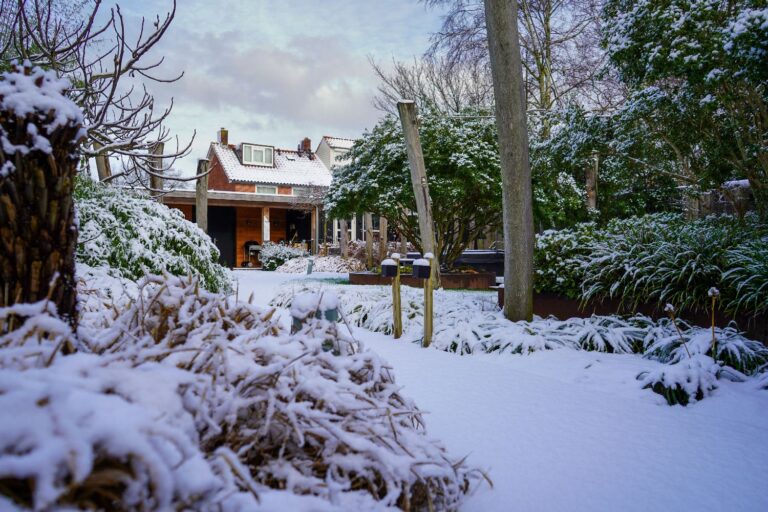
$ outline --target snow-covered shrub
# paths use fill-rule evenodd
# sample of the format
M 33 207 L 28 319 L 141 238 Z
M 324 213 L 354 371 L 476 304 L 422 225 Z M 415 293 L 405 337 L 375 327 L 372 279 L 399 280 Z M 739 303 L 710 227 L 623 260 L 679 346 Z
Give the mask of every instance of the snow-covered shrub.
M 608 298 L 620 300 L 624 308 L 631 311 L 640 303 L 673 303 L 682 311 L 708 311 L 711 302 L 707 292 L 713 285 L 721 290 L 724 309 L 731 314 L 737 312 L 757 314 L 768 309 L 768 227 L 752 214 L 740 219 L 728 216 L 713 216 L 692 221 L 675 214 L 654 214 L 641 217 L 610 221 L 605 227 L 597 228 L 591 222 L 566 230 L 546 232 L 538 236 L 536 258 L 536 291 L 557 293 L 568 297 L 596 301 Z
M 665 362 L 677 363 L 689 358 L 689 352 L 692 356 L 703 355 L 712 356 L 712 330 L 691 326 L 681 320 L 676 320 L 680 329 L 679 334 L 670 319 L 661 319 L 647 330 L 643 344 L 646 357 Z M 768 363 L 768 347 L 759 342 L 744 338 L 734 327 L 715 328 L 715 359 L 725 367 L 732 368 L 747 375 L 752 375 L 763 365 Z
M 536 291 L 553 293 L 574 299 L 580 298 L 583 275 L 581 258 L 589 254 L 590 244 L 595 241 L 598 234 L 595 223 L 580 223 L 571 229 L 559 230 L 548 230 L 536 236 L 536 243 L 534 255 L 535 278 L 534 282 Z
M 479 352 L 491 352 L 524 354 L 538 350 L 563 348 L 614 353 L 636 353 L 664 363 L 677 362 L 687 357 L 677 330 L 669 319 L 654 320 L 641 314 L 626 318 L 615 316 L 597 316 L 560 320 L 553 318 L 538 318 L 531 322 L 511 322 L 502 315 L 490 294 L 479 292 L 463 292 L 436 290 L 434 297 L 435 318 L 439 319 L 434 325 L 432 346 L 437 349 L 464 354 Z M 351 324 L 376 332 L 391 334 L 393 330 L 392 301 L 389 286 L 344 286 L 313 282 L 293 282 L 283 285 L 271 303 L 279 307 L 290 307 L 293 295 L 307 291 L 330 290 L 339 296 L 341 311 Z M 768 361 L 768 348 L 759 342 L 747 339 L 732 327 L 715 329 L 717 358 L 722 364 L 749 375 L 754 374 L 757 367 Z M 423 291 L 405 286 L 401 289 L 403 328 L 406 337 L 417 342 L 423 330 Z M 712 330 L 677 321 L 691 354 L 707 354 L 711 348 Z
M 277 492 L 297 498 L 271 500 L 264 510 L 289 509 L 303 494 L 324 500 L 311 509 L 369 510 L 399 507 L 408 510 L 455 509 L 482 474 L 447 456 L 443 447 L 424 433 L 422 415 L 411 401 L 401 395 L 386 363 L 374 353 L 365 351 L 328 321 L 312 320 L 294 336 L 284 330 L 272 309 L 264 309 L 203 290 L 195 278 L 146 276 L 138 284 L 136 298 L 125 306 L 109 308 L 82 317 L 76 346 L 64 351 L 62 341 L 72 336 L 67 325 L 53 318 L 46 303 L 0 309 L 0 399 L 5 410 L 22 411 L 1 420 L 15 424 L 0 430 L 0 496 L 28 508 L 166 509 L 225 510 L 260 510 L 254 497 Z M 336 354 L 322 350 L 324 341 L 335 338 Z
M 116 508 L 115 498 L 120 499 L 120 508 L 126 510 L 166 510 L 174 508 L 196 507 L 209 502 L 224 487 L 200 448 L 193 414 L 184 403 L 185 390 L 195 385 L 196 375 L 167 366 L 151 365 L 135 368 L 129 362 L 105 361 L 98 356 L 87 353 L 58 358 L 54 365 L 22 371 L 5 368 L 0 370 L 0 408 L 11 413 L 0 416 L 0 492 L 25 508 L 37 510 L 59 509 L 67 506 L 111 510 Z
M 208 236 L 194 224 L 184 219 L 183 213 L 143 196 L 93 182 L 85 178 L 79 178 L 75 191 L 75 199 L 80 228 L 77 252 L 77 261 L 92 267 L 108 267 L 113 275 L 135 280 L 149 273 L 159 274 L 165 272 L 178 276 L 190 274 L 199 276 L 202 286 L 213 291 L 227 291 L 231 289 L 231 278 L 227 269 L 218 264 L 219 251 Z
M 665 398 L 669 405 L 679 404 L 685 406 L 700 400 L 710 395 L 717 386 L 717 378 L 722 368 L 711 358 L 702 354 L 697 354 L 689 358 L 684 359 L 669 365 L 665 365 L 657 369 L 639 374 L 637 378 L 643 389 L 651 389 Z
M 277 244 L 270 242 L 265 242 L 262 246 L 260 254 L 260 259 L 262 263 L 262 269 L 270 271 L 275 270 L 287 261 L 296 258 L 302 258 L 308 256 L 308 252 L 303 249 L 289 246 L 282 243 Z
M 725 306 L 730 310 L 736 312 L 745 312 L 755 315 L 768 313 L 768 234 L 760 238 L 749 240 L 728 250 L 726 254 L 728 268 L 723 275 L 723 282 L 730 290 L 735 290 L 736 294 L 731 294 L 730 300 Z
M 623 227 L 609 226 L 607 237 L 591 245 L 589 257 L 584 258 L 584 299 L 618 298 L 627 308 L 634 309 L 639 303 L 673 303 L 682 311 L 706 311 L 709 305 L 707 290 L 714 285 L 720 287 L 723 271 L 727 270 L 726 263 L 727 249 L 748 238 L 750 230 L 738 220 L 728 216 L 711 217 L 690 222 L 680 218 L 666 218 L 661 221 L 622 223 Z M 725 294 L 733 291 L 721 287 Z
M 313 272 L 322 272 L 343 273 L 356 272 L 365 270 L 365 266 L 356 259 L 346 258 L 342 258 L 338 256 L 317 256 L 313 258 Z M 308 265 L 308 258 L 303 257 L 291 259 L 275 269 L 276 272 L 285 273 L 306 273 Z

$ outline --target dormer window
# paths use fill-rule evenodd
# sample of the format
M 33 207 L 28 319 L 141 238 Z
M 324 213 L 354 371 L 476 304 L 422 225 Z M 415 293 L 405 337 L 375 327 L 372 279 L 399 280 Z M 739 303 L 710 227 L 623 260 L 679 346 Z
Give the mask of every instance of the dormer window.
M 243 164 L 257 165 L 262 166 L 273 166 L 273 147 L 269 146 L 263 146 L 248 144 L 242 144 L 242 158 Z

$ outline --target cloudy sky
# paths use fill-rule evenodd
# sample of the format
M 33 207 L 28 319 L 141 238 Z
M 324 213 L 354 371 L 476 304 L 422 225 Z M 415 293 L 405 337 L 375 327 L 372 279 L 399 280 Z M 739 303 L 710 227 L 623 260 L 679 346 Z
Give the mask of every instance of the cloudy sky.
M 440 25 L 441 11 L 426 8 L 415 0 L 200 0 L 178 0 L 177 16 L 155 54 L 165 56 L 164 68 L 169 76 L 183 69 L 185 76 L 177 83 L 151 86 L 156 98 L 164 105 L 173 98 L 174 108 L 168 127 L 187 142 L 195 129 L 197 135 L 190 155 L 176 164 L 186 172 L 193 172 L 198 158 L 202 158 L 220 126 L 230 131 L 230 143 L 253 142 L 293 149 L 304 136 L 310 137 L 315 148 L 322 134 L 355 138 L 374 125 L 380 114 L 371 104 L 377 83 L 367 59 L 370 55 L 377 61 L 406 60 L 423 53 L 429 43 L 429 37 Z M 164 15 L 170 8 L 171 0 L 134 0 L 120 2 L 128 21 L 134 23 L 142 16 Z

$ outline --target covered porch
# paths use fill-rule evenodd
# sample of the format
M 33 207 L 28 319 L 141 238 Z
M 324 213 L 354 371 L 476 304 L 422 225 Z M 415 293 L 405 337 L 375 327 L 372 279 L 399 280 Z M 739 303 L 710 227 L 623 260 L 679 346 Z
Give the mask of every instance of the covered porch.
M 265 201 L 256 200 L 253 194 L 208 191 L 207 232 L 221 252 L 221 263 L 231 268 L 260 268 L 259 249 L 264 242 L 282 243 L 303 248 L 313 254 L 317 252 L 317 243 L 319 207 L 300 203 L 299 198 L 276 196 Z M 193 222 L 197 222 L 197 212 L 194 191 L 174 191 L 163 197 L 163 201 L 167 206 L 181 210 L 186 218 Z

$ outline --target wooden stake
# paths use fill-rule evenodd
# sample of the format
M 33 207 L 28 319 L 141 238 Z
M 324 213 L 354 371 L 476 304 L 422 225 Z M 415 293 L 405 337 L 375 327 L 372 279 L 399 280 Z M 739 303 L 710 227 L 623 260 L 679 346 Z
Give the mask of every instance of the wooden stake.
M 374 266 L 373 261 L 373 237 L 372 214 L 368 212 L 366 212 L 363 217 L 363 220 L 365 229 L 364 234 L 365 232 L 366 257 L 367 267 L 368 270 L 372 270 Z
M 438 253 L 435 240 L 433 219 L 427 177 L 419 135 L 415 102 L 408 100 L 400 100 L 397 105 L 405 138 L 411 176 L 412 185 L 416 201 L 421 243 L 424 254 L 431 253 L 436 257 Z M 440 287 L 437 260 L 431 267 L 431 284 L 435 287 Z
M 208 233 L 208 177 L 209 161 L 205 159 L 198 160 L 197 173 L 198 177 L 196 184 L 196 223 L 204 232 Z
M 433 326 L 433 288 L 431 279 L 425 279 L 424 284 L 424 332 L 423 347 L 426 348 L 430 346 L 432 340 Z M 431 270 L 431 274 L 434 275 L 435 258 L 429 258 Z
M 402 335 L 402 322 L 401 301 L 400 278 L 400 257 L 394 258 L 397 263 L 397 272 L 392 282 L 393 308 L 393 314 L 394 336 L 395 339 L 399 339 Z

